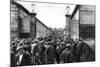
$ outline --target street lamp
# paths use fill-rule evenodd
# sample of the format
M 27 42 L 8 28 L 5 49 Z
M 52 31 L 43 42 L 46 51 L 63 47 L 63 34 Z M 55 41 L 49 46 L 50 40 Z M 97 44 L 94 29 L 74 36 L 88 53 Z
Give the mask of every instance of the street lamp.
M 35 4 L 31 4 L 32 8 L 32 13 L 35 13 Z
M 69 15 L 70 13 L 70 7 L 68 5 L 66 8 L 67 13 L 66 11 L 66 15 Z

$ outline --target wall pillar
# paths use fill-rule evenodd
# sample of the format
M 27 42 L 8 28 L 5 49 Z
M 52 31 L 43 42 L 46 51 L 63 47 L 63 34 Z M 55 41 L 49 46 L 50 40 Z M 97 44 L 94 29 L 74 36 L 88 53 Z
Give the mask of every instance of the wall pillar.
M 30 37 L 34 39 L 36 36 L 36 13 L 30 13 Z
M 70 38 L 70 16 L 72 15 L 65 15 L 66 17 L 66 21 L 65 32 L 65 36 L 66 38 Z

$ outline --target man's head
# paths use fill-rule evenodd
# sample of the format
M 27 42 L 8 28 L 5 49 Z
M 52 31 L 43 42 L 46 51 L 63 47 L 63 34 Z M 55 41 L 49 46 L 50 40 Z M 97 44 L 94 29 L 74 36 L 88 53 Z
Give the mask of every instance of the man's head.
M 43 41 L 39 41 L 38 43 L 39 45 L 43 45 L 44 42 Z
M 69 51 L 71 49 L 71 45 L 69 44 L 67 44 L 66 47 Z
M 51 42 L 45 42 L 46 45 L 51 45 Z
M 36 39 L 35 38 L 34 43 L 38 43 L 39 41 L 40 40 Z
M 23 54 L 25 51 L 26 50 L 22 47 L 18 47 L 17 49 L 20 54 Z
M 66 44 L 64 41 L 62 42 L 61 43 L 62 46 L 66 46 Z

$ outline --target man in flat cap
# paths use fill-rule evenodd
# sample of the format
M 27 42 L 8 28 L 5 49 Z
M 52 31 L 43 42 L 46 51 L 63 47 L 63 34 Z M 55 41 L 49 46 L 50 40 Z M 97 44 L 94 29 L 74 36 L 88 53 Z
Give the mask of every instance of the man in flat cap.
M 36 51 L 35 48 L 38 44 L 39 40 L 37 39 L 36 39 L 32 41 L 31 47 L 31 51 L 32 55 L 34 55 Z
M 63 50 L 60 56 L 60 62 L 63 63 L 69 63 L 73 62 L 73 55 L 71 51 L 71 46 L 70 45 L 66 45 L 66 46 L 65 50 Z
M 37 60 L 38 64 L 44 64 L 45 62 L 44 57 L 45 59 L 45 48 L 43 44 L 45 43 L 43 41 L 39 41 L 37 47 L 36 55 L 35 56 L 38 61 Z
M 46 52 L 45 50 L 46 56 L 46 63 L 49 64 L 53 64 L 55 60 L 56 55 L 55 54 L 56 50 L 51 44 L 51 42 L 46 42 L 45 49 L 46 47 Z
M 16 56 L 17 61 L 16 65 L 19 66 L 27 66 L 31 64 L 31 62 L 30 55 L 26 53 L 25 54 L 25 50 L 23 46 L 17 48 L 18 52 L 18 54 Z
M 31 47 L 32 59 L 32 64 L 36 64 L 35 60 L 36 54 L 38 50 L 38 47 L 39 41 L 36 37 L 32 42 Z

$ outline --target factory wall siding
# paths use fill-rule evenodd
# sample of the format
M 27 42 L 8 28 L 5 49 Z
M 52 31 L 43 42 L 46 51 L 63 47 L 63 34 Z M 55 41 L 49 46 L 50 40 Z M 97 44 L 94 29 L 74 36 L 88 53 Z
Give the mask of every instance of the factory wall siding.
M 70 29 L 70 37 L 75 40 L 75 39 L 79 39 L 79 20 L 71 20 L 70 24 L 71 22 Z
M 37 20 L 36 23 L 36 35 L 37 39 L 39 37 L 46 37 L 51 35 L 52 33 L 52 31 L 48 28 L 41 22 Z
M 18 8 L 15 4 L 11 3 L 10 16 L 10 28 L 11 34 L 11 38 L 15 38 L 18 37 Z
M 10 12 L 11 19 L 10 26 L 11 34 L 11 38 L 18 38 L 29 37 L 30 29 L 30 16 L 27 14 L 29 13 L 27 13 L 20 7 L 14 3 L 11 2 L 11 10 L 10 8 L 11 14 Z
M 89 11 L 86 11 L 82 10 L 84 11 L 80 10 L 80 24 L 95 24 L 94 20 L 95 21 L 94 17 L 95 19 L 94 15 L 94 12 L 92 11 L 93 12 Z
M 38 21 L 36 21 L 36 35 L 37 39 L 39 37 L 46 37 L 46 27 L 43 25 Z
M 80 6 L 80 27 L 79 31 L 80 39 L 82 38 L 83 39 L 95 39 L 95 6 Z
M 38 18 L 35 17 L 35 13 L 31 13 L 27 12 L 27 11 L 24 7 L 19 4 L 18 4 L 11 2 L 11 10 L 9 11 L 11 11 L 10 15 L 11 17 L 10 28 L 11 34 L 11 38 L 24 38 L 33 37 L 31 38 L 40 37 L 45 37 L 50 35 L 51 31 L 49 28 L 40 21 L 36 19 Z
M 79 11 L 78 9 L 75 15 L 74 15 L 70 22 L 70 38 L 75 39 L 73 40 L 78 39 L 79 39 Z

